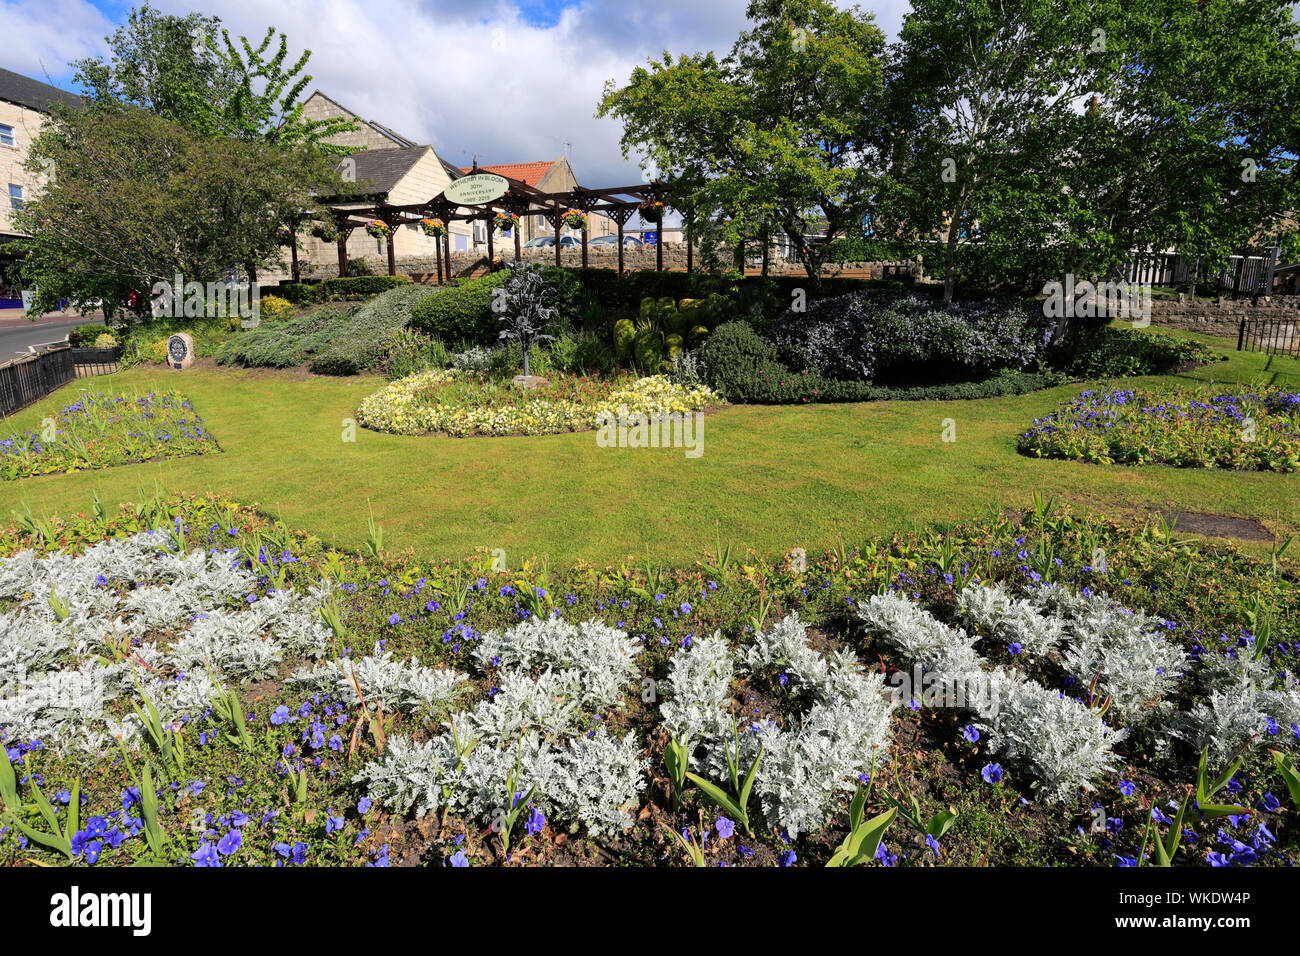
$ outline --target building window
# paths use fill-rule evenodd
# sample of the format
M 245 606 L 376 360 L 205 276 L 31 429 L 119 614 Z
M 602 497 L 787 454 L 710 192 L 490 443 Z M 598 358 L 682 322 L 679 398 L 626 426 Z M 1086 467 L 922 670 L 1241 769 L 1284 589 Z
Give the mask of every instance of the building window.
M 22 210 L 24 203 L 23 187 L 21 185 L 9 184 L 9 193 L 11 208 L 14 210 Z
M 468 251 L 469 247 L 469 237 L 462 234 L 455 234 L 455 251 Z
M 473 240 L 476 245 L 486 243 L 486 223 L 480 220 L 476 220 L 472 222 Z
M 13 127 L 6 125 L 0 125 L 0 145 L 11 147 L 16 146 Z

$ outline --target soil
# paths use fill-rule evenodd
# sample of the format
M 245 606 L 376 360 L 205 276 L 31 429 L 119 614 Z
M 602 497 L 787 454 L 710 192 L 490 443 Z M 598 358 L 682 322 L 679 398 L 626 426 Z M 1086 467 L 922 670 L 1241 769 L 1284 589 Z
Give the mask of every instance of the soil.
M 1273 534 L 1257 520 L 1248 518 L 1239 518 L 1206 513 L 1177 511 L 1165 509 L 1159 512 L 1164 519 L 1172 523 L 1176 532 L 1196 534 L 1212 537 L 1233 538 L 1242 540 L 1272 543 L 1275 539 Z

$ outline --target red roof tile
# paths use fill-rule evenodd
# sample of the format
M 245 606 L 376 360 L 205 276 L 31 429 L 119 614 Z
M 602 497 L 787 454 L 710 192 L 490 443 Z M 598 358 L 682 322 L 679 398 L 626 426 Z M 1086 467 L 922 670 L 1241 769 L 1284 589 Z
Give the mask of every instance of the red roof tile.
M 543 161 L 489 165 L 482 165 L 478 167 L 480 171 L 493 173 L 513 179 L 522 181 L 533 187 L 537 187 L 542 178 L 554 165 L 556 161 Z M 471 167 L 460 167 L 461 171 L 465 173 L 471 172 Z

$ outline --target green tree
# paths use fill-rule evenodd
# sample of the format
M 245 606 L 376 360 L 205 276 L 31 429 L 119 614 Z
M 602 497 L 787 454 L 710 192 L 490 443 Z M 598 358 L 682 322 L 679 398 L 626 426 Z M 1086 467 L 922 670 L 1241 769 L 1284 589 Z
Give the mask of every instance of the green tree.
M 884 82 L 884 37 L 870 16 L 856 7 L 842 11 L 826 0 L 751 0 L 746 13 L 754 27 L 740 35 L 730 54 L 720 61 L 713 52 L 674 57 L 670 52 L 633 71 L 627 86 L 608 82 L 596 115 L 621 119 L 624 157 L 636 152 L 667 173 L 670 201 L 715 228 L 724 241 L 765 240 L 776 230 L 783 231 L 814 283 L 819 280 L 823 243 L 809 234 L 835 235 L 858 227 L 867 208 L 877 169 L 879 134 L 872 105 Z
M 1139 0 L 1095 3 L 1067 0 L 915 0 L 894 49 L 889 77 L 890 163 L 877 198 L 875 220 L 887 235 L 935 241 L 948 299 L 963 276 L 987 285 L 1010 280 L 1021 284 L 1069 273 L 1092 278 L 1116 277 L 1132 248 L 1170 249 L 1218 263 L 1243 244 L 1275 232 L 1280 216 L 1297 205 L 1296 147 L 1300 142 L 1300 52 L 1289 0 Z
M 58 174 L 14 219 L 28 234 L 23 276 L 38 289 L 37 311 L 48 309 L 65 297 L 84 309 L 100 301 L 107 317 L 118 313 L 130 292 L 146 294 L 155 283 L 182 274 L 186 281 L 215 282 L 237 265 L 264 266 L 280 259 L 281 225 L 314 205 L 314 195 L 327 190 L 337 174 L 330 160 L 318 151 L 280 148 L 230 137 L 206 138 L 167 119 L 138 110 L 116 111 L 84 110 L 57 114 L 34 144 L 28 165 L 37 170 L 51 160 Z
M 210 40 L 220 32 L 220 18 L 191 13 L 184 16 L 165 15 L 146 4 L 130 13 L 125 23 L 106 39 L 111 56 L 86 58 L 72 62 L 75 82 L 81 84 L 91 105 L 109 109 L 133 106 L 193 129 L 201 128 L 200 118 L 209 112 L 211 102 L 224 103 L 236 94 L 240 78 Z
M 1062 154 L 1063 130 L 1077 122 L 1077 100 L 1096 88 L 1101 71 L 1093 30 L 1111 28 L 1113 11 L 1090 0 L 915 0 L 903 23 L 891 63 L 889 100 L 894 137 L 890 168 L 881 194 L 878 218 L 890 232 L 940 238 L 945 301 L 952 298 L 959 271 L 959 246 L 1000 241 L 999 228 L 1011 221 L 1048 232 L 1061 213 L 1059 167 L 1069 159 Z M 1024 248 L 1025 235 L 1008 236 L 1003 248 Z
M 111 53 L 108 58 L 89 58 L 74 62 L 75 80 L 83 84 L 93 107 L 117 110 L 131 105 L 163 117 L 202 135 L 258 139 L 276 146 L 312 146 L 332 155 L 345 156 L 353 149 L 325 142 L 332 135 L 357 129 L 356 121 L 343 118 L 311 120 L 304 115 L 302 95 L 313 77 L 304 71 L 312 53 L 308 49 L 290 63 L 287 36 L 271 27 L 256 48 L 244 36 L 233 40 L 218 18 L 193 13 L 182 16 L 160 14 L 147 4 L 130 14 L 126 23 L 107 39 Z

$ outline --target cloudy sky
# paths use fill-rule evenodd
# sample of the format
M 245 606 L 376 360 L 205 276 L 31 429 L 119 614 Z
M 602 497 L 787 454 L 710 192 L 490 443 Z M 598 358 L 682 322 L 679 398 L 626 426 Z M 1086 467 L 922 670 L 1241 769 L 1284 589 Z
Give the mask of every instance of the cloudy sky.
M 606 80 L 626 81 L 633 67 L 662 52 L 727 51 L 745 24 L 746 0 L 300 0 L 207 0 L 203 4 L 157 0 L 151 5 L 166 13 L 202 12 L 220 17 L 232 34 L 260 37 L 271 24 L 287 34 L 294 54 L 310 48 L 312 85 L 366 118 L 379 122 L 418 142 L 432 144 L 448 161 L 468 166 L 476 154 L 481 164 L 554 159 L 566 149 L 580 181 L 589 186 L 619 185 L 641 181 L 637 164 L 620 158 L 618 121 L 592 117 Z M 71 89 L 70 60 L 107 52 L 105 39 L 127 16 L 134 4 L 97 0 L 0 0 L 0 34 L 9 38 L 0 66 Z M 906 0 L 863 0 L 887 34 L 895 35 L 907 6 Z

